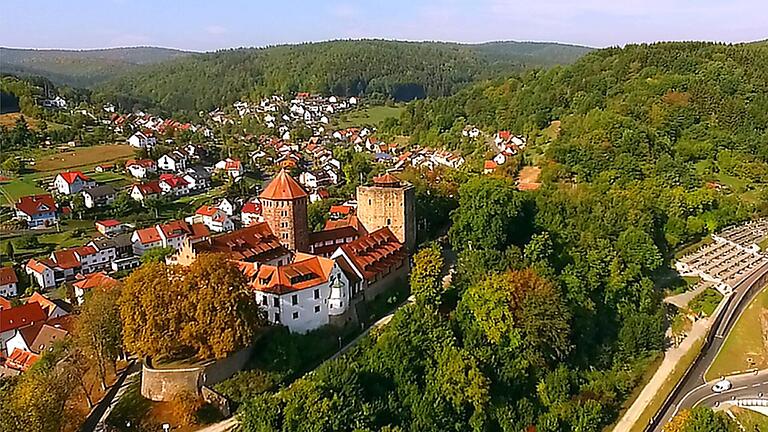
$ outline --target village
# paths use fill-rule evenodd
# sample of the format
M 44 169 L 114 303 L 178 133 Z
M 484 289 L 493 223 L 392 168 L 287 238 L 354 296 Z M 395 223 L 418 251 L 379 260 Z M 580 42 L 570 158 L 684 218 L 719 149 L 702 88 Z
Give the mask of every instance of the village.
M 269 323 L 300 335 L 327 327 L 352 328 L 369 325 L 368 303 L 406 285 L 410 256 L 418 244 L 414 186 L 398 178 L 402 171 L 466 170 L 465 159 L 459 153 L 377 138 L 375 125 L 333 127 L 337 117 L 363 103 L 356 98 L 324 97 L 301 92 L 289 101 L 274 95 L 255 104 L 241 101 L 206 114 L 203 124 L 184 123 L 141 112 L 118 114 L 112 104 L 103 105 L 101 114 L 85 113 L 123 138 L 133 157 L 66 169 L 35 180 L 40 193 L 13 197 L 11 217 L 14 230 L 3 251 L 5 266 L 0 268 L 0 377 L 25 373 L 56 342 L 72 337 L 74 318 L 93 290 L 119 286 L 123 279 L 144 263 L 161 261 L 171 265 L 190 266 L 201 253 L 223 254 L 241 269 Z M 462 131 L 465 139 L 489 141 L 490 156 L 481 173 L 490 175 L 525 148 L 525 139 L 502 130 L 490 137 L 472 126 Z M 350 155 L 359 155 L 371 163 L 367 172 L 349 170 Z M 233 133 L 231 128 L 258 121 L 260 134 Z M 59 97 L 41 102 L 47 109 L 66 110 L 67 102 Z M 42 248 L 40 239 L 55 238 L 68 233 L 66 244 Z M 144 396 L 154 400 L 171 400 L 174 394 L 153 395 L 151 387 Z M 222 134 L 233 134 L 236 146 L 222 142 Z M 62 150 L 78 152 L 78 145 L 71 143 Z M 324 213 L 313 218 L 311 207 L 319 208 Z

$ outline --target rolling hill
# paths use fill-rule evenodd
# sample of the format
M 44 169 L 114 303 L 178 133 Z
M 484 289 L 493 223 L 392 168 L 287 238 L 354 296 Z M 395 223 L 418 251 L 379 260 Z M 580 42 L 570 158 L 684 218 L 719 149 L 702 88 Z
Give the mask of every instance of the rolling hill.
M 76 87 L 87 87 L 110 79 L 122 73 L 130 71 L 142 65 L 152 64 L 188 55 L 189 53 L 173 49 L 150 47 L 138 47 L 116 48 L 89 50 L 52 50 L 18 49 L 0 47 L 0 72 L 23 76 L 36 75 L 43 76 L 58 84 L 63 84 Z
M 388 98 L 400 101 L 449 95 L 477 80 L 534 67 L 545 67 L 572 62 L 592 49 L 552 43 L 496 42 L 475 45 L 433 42 L 410 42 L 375 40 L 340 40 L 335 41 L 219 51 L 214 53 L 197 54 L 136 69 L 97 87 L 97 91 L 126 105 L 154 106 L 170 111 L 195 112 L 230 103 L 244 96 L 305 91 L 344 95 L 363 95 L 376 98 Z

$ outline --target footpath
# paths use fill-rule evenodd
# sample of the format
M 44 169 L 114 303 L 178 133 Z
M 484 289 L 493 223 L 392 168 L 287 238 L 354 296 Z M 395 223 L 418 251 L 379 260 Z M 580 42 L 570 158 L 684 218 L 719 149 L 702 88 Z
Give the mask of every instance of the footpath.
M 660 396 L 667 397 L 660 394 L 662 388 L 671 374 L 680 366 L 680 361 L 692 350 L 696 343 L 706 337 L 715 319 L 724 308 L 726 301 L 722 301 L 715 312 L 709 317 L 701 319 L 693 323 L 691 330 L 680 344 L 667 350 L 660 366 L 638 396 L 624 414 L 614 428 L 614 432 L 625 432 L 631 430 L 641 417 L 653 400 Z

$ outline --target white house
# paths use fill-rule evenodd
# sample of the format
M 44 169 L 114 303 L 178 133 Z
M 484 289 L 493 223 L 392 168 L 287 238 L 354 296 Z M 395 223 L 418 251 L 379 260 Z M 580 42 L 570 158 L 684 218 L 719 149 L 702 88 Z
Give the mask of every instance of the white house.
M 143 149 L 147 148 L 151 148 L 156 145 L 157 141 L 155 137 L 150 134 L 146 134 L 142 132 L 135 132 L 128 140 L 129 145 L 134 147 Z
M 153 180 L 146 183 L 133 185 L 130 192 L 130 196 L 135 200 L 141 202 L 146 198 L 150 196 L 157 195 L 161 194 L 163 192 L 157 180 Z
M 161 247 L 171 247 L 177 250 L 181 248 L 186 238 L 195 239 L 205 239 L 211 234 L 207 227 L 201 224 L 188 224 L 187 222 L 179 220 L 134 231 L 131 237 L 133 248 L 133 252 L 137 255 L 141 255 L 145 252 L 150 249 Z
M 28 228 L 36 228 L 50 226 L 56 224 L 57 220 L 57 213 L 58 209 L 54 199 L 50 194 L 42 194 L 22 197 L 14 204 L 17 218 L 26 221 Z
M 12 297 L 17 295 L 17 289 L 18 279 L 16 274 L 12 266 L 8 266 L 6 267 L 0 267 L 0 297 Z
M 66 171 L 58 174 L 54 180 L 54 186 L 60 195 L 69 195 L 76 194 L 87 188 L 94 187 L 97 183 L 79 171 Z
M 160 157 L 157 162 L 158 169 L 168 172 L 174 172 L 181 171 L 186 169 L 187 163 L 187 158 L 185 154 L 179 151 L 174 151 Z
M 272 265 L 264 264 L 250 273 L 253 277 L 251 285 L 256 292 L 256 300 L 267 314 L 267 318 L 272 323 L 287 326 L 292 333 L 304 333 L 329 324 L 332 317 L 342 315 L 348 310 L 350 299 L 349 281 L 339 265 L 331 259 L 297 252 L 293 262 L 285 265 Z
M 249 226 L 255 223 L 259 223 L 264 221 L 262 214 L 262 210 L 260 202 L 249 201 L 242 206 L 241 213 L 241 222 L 244 227 Z
M 159 185 L 163 194 L 170 194 L 177 197 L 187 195 L 190 193 L 189 183 L 182 177 L 171 174 L 162 174 L 159 181 Z
M 218 171 L 225 171 L 228 176 L 232 178 L 237 178 L 243 175 L 244 171 L 241 161 L 236 159 L 227 158 L 224 160 L 220 161 L 215 164 L 215 169 Z
M 139 160 L 130 160 L 126 162 L 126 168 L 129 173 L 134 177 L 140 179 L 146 178 L 149 174 L 157 171 L 157 165 L 153 160 L 149 159 L 141 159 Z
M 216 207 L 205 205 L 196 210 L 195 214 L 185 219 L 189 224 L 201 223 L 206 226 L 210 230 L 214 232 L 225 232 L 234 230 L 234 223 L 224 211 Z
M 100 185 L 83 190 L 82 194 L 84 198 L 84 203 L 87 208 L 91 208 L 107 206 L 113 203 L 116 198 L 116 191 L 111 185 Z
M 230 216 L 230 217 L 234 215 L 235 211 L 235 204 L 227 198 L 223 198 L 216 206 L 217 208 L 223 211 L 226 215 Z

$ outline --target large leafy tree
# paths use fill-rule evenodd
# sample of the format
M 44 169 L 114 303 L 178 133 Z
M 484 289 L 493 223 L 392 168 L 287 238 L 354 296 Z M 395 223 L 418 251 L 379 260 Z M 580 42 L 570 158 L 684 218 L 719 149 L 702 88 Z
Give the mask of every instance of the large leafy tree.
M 114 368 L 114 363 L 122 351 L 122 327 L 118 302 L 120 295 L 119 287 L 101 287 L 95 289 L 84 304 L 77 319 L 75 334 L 76 345 L 95 368 L 103 390 L 106 388 L 106 379 L 108 367 Z
M 419 303 L 433 307 L 439 306 L 441 297 L 443 290 L 442 281 L 440 277 L 443 265 L 443 260 L 440 249 L 437 245 L 431 245 L 418 251 L 413 258 L 413 264 L 411 269 L 410 280 L 411 292 Z
M 162 263 L 147 263 L 126 279 L 120 300 L 120 313 L 123 326 L 124 344 L 129 351 L 142 355 L 162 356 L 195 355 L 204 358 L 220 358 L 250 344 L 256 330 L 263 322 L 262 314 L 246 284 L 244 276 L 235 265 L 222 256 L 213 254 L 200 256 L 190 267 L 169 266 Z

